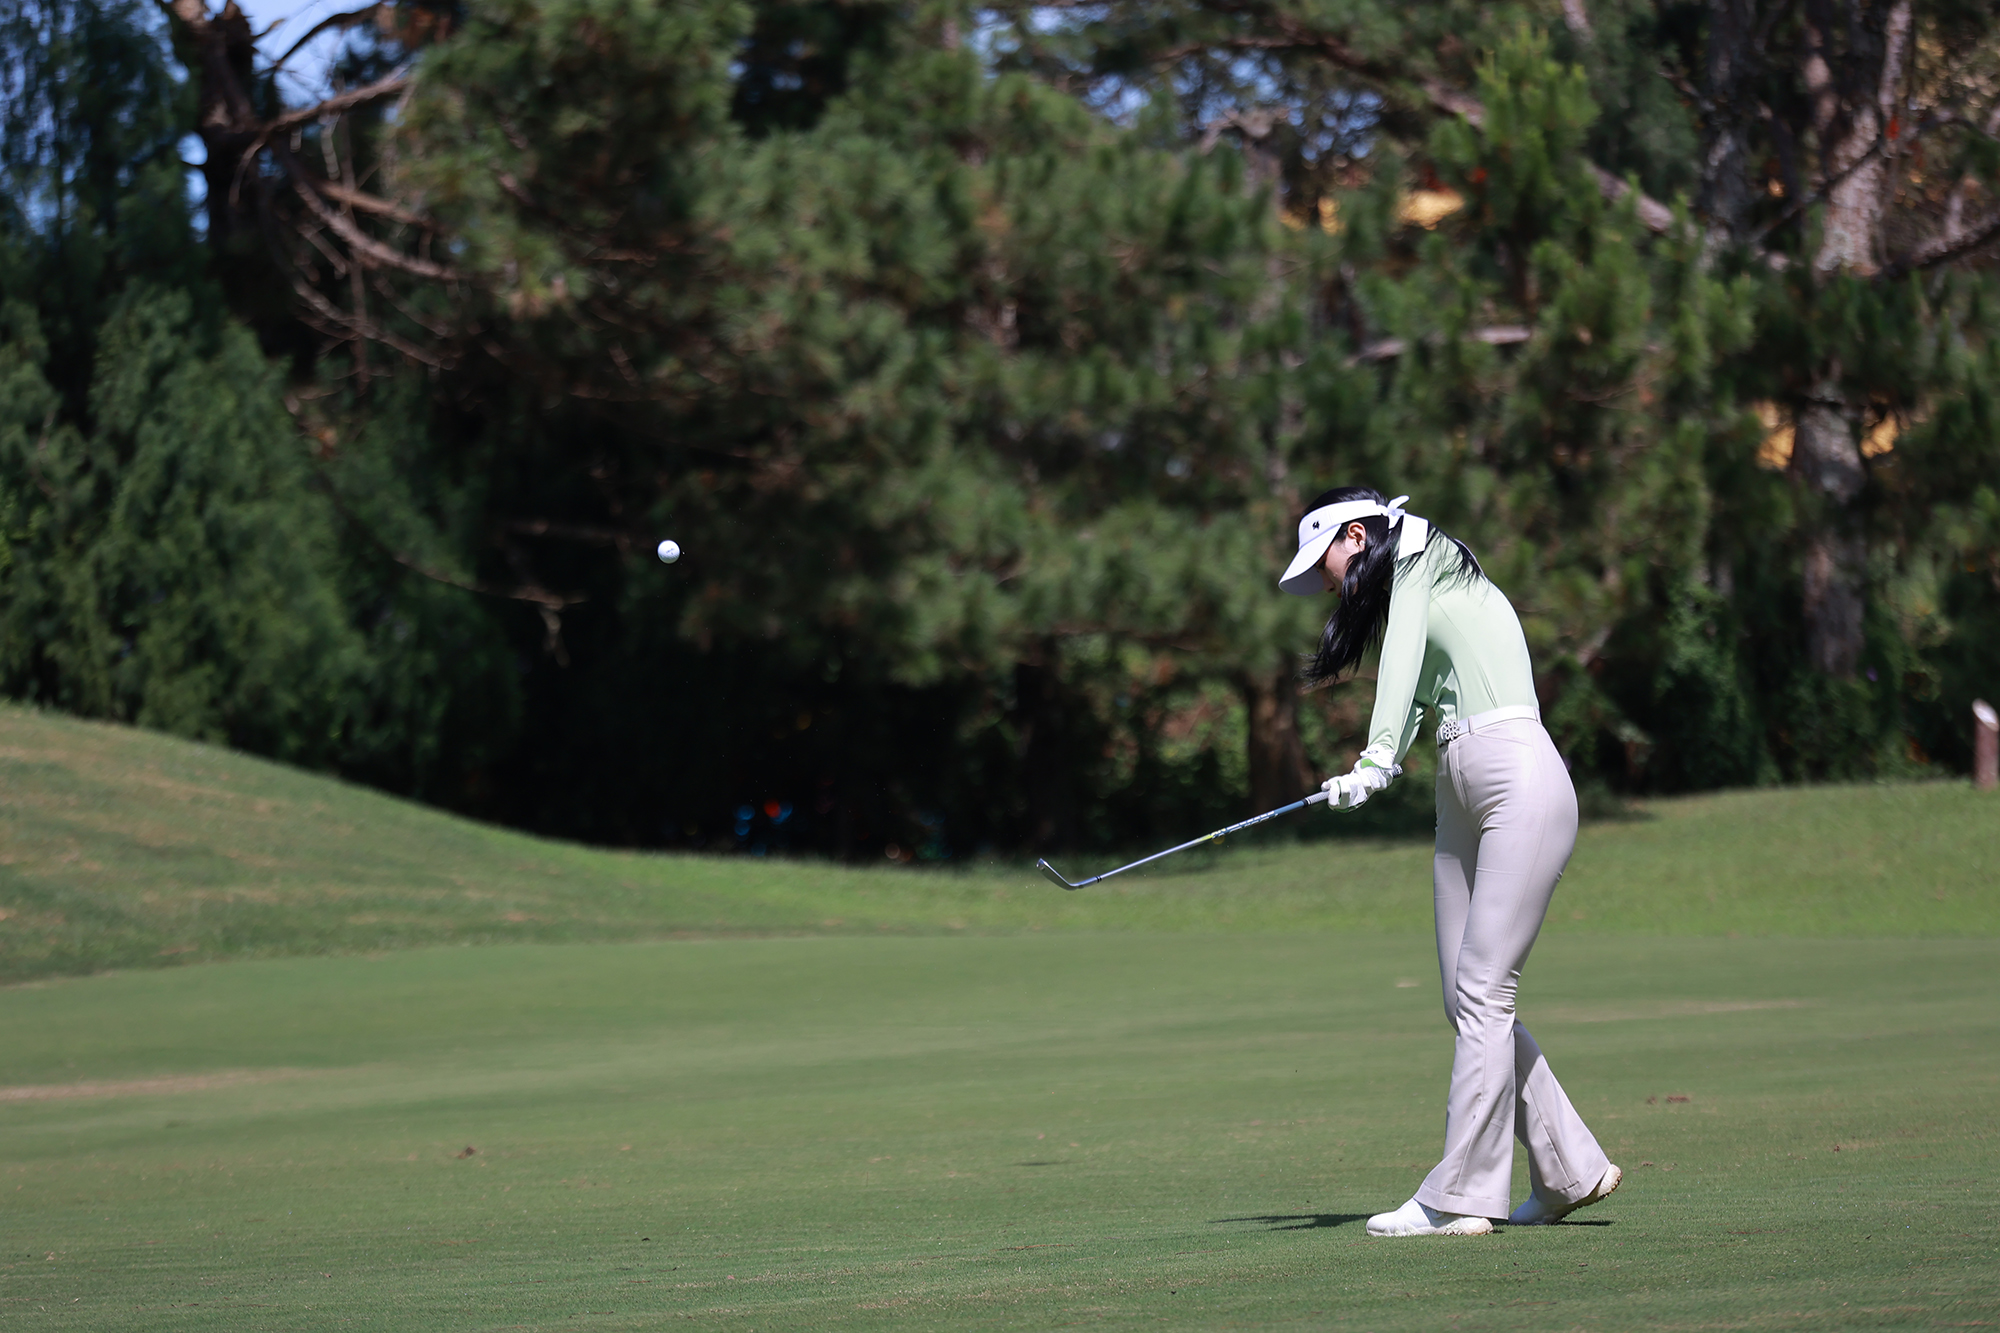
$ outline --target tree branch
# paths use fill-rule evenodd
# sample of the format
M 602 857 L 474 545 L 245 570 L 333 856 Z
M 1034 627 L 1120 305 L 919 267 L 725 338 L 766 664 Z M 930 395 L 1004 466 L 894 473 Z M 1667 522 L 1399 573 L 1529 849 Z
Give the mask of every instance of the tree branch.
M 363 317 L 344 311 L 294 272 L 290 277 L 291 285 L 302 300 L 323 318 L 348 331 L 348 336 L 379 342 L 421 363 L 437 368 L 444 368 L 446 364 L 443 359 L 375 325 Z
M 1995 211 L 1984 218 L 1976 225 L 1955 235 L 1943 235 L 1913 249 L 1884 267 L 1877 276 L 1877 281 L 1895 281 L 1909 274 L 1953 261 L 2000 238 L 2000 211 Z
M 340 236 L 353 248 L 357 259 L 373 259 L 376 264 L 397 269 L 419 277 L 449 281 L 462 276 L 453 268 L 402 254 L 365 233 L 349 218 L 329 206 L 321 196 L 321 182 L 314 180 L 287 149 L 273 145 L 273 151 L 294 187 L 295 192 L 322 224 Z
M 355 10 L 329 16 L 316 24 L 273 63 L 269 72 L 274 73 L 282 68 L 304 45 L 323 32 L 331 29 L 352 27 L 378 13 L 383 7 L 378 3 Z M 272 30 L 267 29 L 265 36 Z
M 464 579 L 430 566 L 427 562 L 395 549 L 349 507 L 323 468 L 317 468 L 322 487 L 336 510 L 392 562 L 434 582 L 473 593 L 531 604 L 540 610 L 549 629 L 552 651 L 559 650 L 559 620 L 553 619 L 563 610 L 589 601 L 588 595 L 556 593 L 532 583 L 509 588 L 477 579 Z
M 1638 193 L 1634 216 L 1652 233 L 1664 235 L 1673 228 L 1674 214 L 1671 208 L 1642 193 Z M 1634 192 L 1629 183 L 1595 164 L 1590 164 L 1601 193 L 1608 202 L 1617 203 Z
M 1154 60 L 1168 64 L 1207 49 L 1293 51 L 1313 54 L 1344 70 L 1385 85 L 1407 81 L 1389 68 L 1359 55 L 1339 39 L 1312 30 L 1281 14 L 1263 18 L 1277 29 L 1276 35 L 1239 35 L 1186 43 L 1160 51 Z M 1477 97 L 1433 78 L 1419 78 L 1414 81 L 1433 110 L 1463 117 L 1476 128 L 1484 127 L 1484 107 Z M 1674 216 L 1672 208 L 1640 193 L 1635 209 L 1639 222 L 1658 235 L 1672 229 Z M 1591 168 L 1606 199 L 1616 203 L 1633 190 L 1626 181 L 1593 164 Z
M 385 217 L 402 224 L 433 231 L 437 229 L 435 223 L 417 214 L 411 213 L 395 203 L 330 180 L 314 180 L 313 187 L 320 195 L 358 210 Z
M 1466 339 L 1492 346 L 1501 346 L 1518 344 L 1531 340 L 1533 330 L 1518 324 L 1477 328 L 1464 335 Z M 1371 342 L 1346 360 L 1347 367 L 1391 359 L 1403 355 L 1408 349 L 1408 340 L 1392 337 Z M 1442 337 L 1425 341 L 1442 342 Z
M 312 106 L 284 113 L 261 126 L 264 137 L 323 117 L 336 115 L 360 105 L 402 92 L 410 85 L 407 64 L 375 82 L 334 96 Z

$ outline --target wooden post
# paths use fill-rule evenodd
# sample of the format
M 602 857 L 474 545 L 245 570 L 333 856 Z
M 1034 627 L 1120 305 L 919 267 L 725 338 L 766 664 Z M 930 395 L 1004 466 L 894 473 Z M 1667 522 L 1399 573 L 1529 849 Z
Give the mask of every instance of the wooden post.
M 1974 782 L 1978 789 L 1991 790 L 2000 784 L 2000 715 L 1990 703 L 1978 699 L 1973 705 L 1975 724 L 1975 747 Z

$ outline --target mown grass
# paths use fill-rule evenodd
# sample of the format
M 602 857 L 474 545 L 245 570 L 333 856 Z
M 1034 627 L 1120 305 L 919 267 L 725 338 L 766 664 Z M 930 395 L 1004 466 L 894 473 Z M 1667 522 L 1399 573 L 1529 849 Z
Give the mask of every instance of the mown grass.
M 1522 1011 L 1629 1182 L 1576 1224 L 1453 1242 L 1369 1242 L 1360 1220 L 1405 1198 L 1437 1152 L 1450 1042 L 1439 1011 L 1422 844 L 1275 839 L 1068 895 L 1006 864 L 922 872 L 724 858 L 630 856 L 539 842 L 208 748 L 16 710 L 0 710 L 0 1002 L 0 1324 L 86 1330 L 858 1328 L 1811 1329 L 2000 1325 L 2000 803 L 1957 783 L 1745 793 L 1644 805 L 1635 819 L 1589 827 L 1526 976 Z
M 1370 1242 L 1359 1219 L 1405 1199 L 1437 1151 L 1449 1043 L 1421 936 L 1058 936 L 741 939 L 588 946 L 504 946 L 128 972 L 0 989 L 0 1323 L 84 1330 L 1057 1328 L 1730 1329 L 1985 1327 L 2000 1319 L 2000 944 L 1986 940 L 1825 941 L 1565 936 L 1543 941 L 1529 971 L 1523 1011 L 1629 1181 L 1575 1224 L 1458 1241 Z
M 444 943 L 559 942 L 740 934 L 1093 931 L 1424 931 L 1429 915 L 1426 844 L 1338 839 L 1295 844 L 1281 830 L 1072 894 L 1054 889 L 1023 864 L 977 864 L 945 869 L 865 868 L 743 857 L 623 854 L 537 840 L 219 749 L 5 706 L 0 722 L 0 980 L 230 958 L 361 952 Z M 1587 826 L 1548 929 L 1659 934 L 1786 934 L 1859 937 L 2000 935 L 2000 802 L 1959 782 L 1747 792 L 1641 804 L 1634 819 Z M 1110 864 L 1102 856 L 1057 858 L 1072 875 Z M 1338 818 L 1313 810 L 1293 820 Z

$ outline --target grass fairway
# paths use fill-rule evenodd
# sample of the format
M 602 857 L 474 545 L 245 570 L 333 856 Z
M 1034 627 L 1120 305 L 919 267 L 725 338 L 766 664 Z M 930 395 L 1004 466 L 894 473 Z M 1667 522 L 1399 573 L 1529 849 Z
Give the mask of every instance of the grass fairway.
M 1960 783 L 1743 793 L 1645 805 L 1638 820 L 1588 827 L 1527 974 L 1522 1010 L 1628 1182 L 1575 1224 L 1459 1240 L 1370 1242 L 1361 1219 L 1404 1200 L 1438 1152 L 1449 1051 L 1428 933 L 1427 847 L 1405 843 L 1267 843 L 1067 895 L 1005 864 L 934 873 L 589 851 L 485 828 L 253 760 L 140 733 L 0 708 L 0 1148 L 0 1327 L 97 1330 L 1042 1328 L 1779 1329 L 2000 1326 L 2000 803 Z
M 1006 938 L 790 939 L 454 949 L 125 973 L 0 991 L 6 1253 L 0 1257 L 0 1322 L 21 1327 L 109 1330 L 962 1327 L 1673 1328 L 1979 1327 L 2000 1321 L 2000 946 L 1990 941 L 1808 941 L 1559 937 L 1542 944 L 1523 1008 L 1629 1181 L 1577 1224 L 1444 1241 L 1367 1241 L 1359 1217 L 1405 1198 L 1435 1153 L 1448 1048 L 1422 939 L 1074 935 Z
M 617 941 L 703 936 L 989 932 L 1428 932 L 1429 844 L 1339 838 L 1300 845 L 1287 838 L 1338 818 L 1315 811 L 1240 839 L 1224 853 L 1193 853 L 1072 895 L 1054 889 L 1024 864 L 979 864 L 948 869 L 863 869 L 747 857 L 634 855 L 553 843 L 464 820 L 257 759 L 144 732 L 0 706 L 0 982 L 128 967 L 469 943 Z M 1753 791 L 1644 803 L 1634 820 L 1586 826 L 1547 931 L 1593 933 L 2000 937 L 2000 802 L 1962 782 Z M 1094 855 L 1058 858 L 1072 876 L 1106 869 L 1119 858 Z

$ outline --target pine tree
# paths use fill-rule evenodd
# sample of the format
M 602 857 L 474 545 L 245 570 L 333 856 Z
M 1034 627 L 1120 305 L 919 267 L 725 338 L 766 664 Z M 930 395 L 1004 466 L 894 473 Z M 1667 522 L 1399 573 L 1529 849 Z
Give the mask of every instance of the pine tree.
M 406 789 L 425 790 L 424 772 L 481 759 L 449 697 L 474 702 L 484 646 L 461 632 L 446 670 L 424 661 L 451 624 L 451 607 L 429 609 L 430 633 L 410 635 L 409 600 L 360 553 L 315 478 L 277 366 L 229 310 L 190 212 L 186 174 L 177 150 L 193 112 L 150 7 L 85 0 L 12 0 L 0 8 L 0 124 L 0 527 L 0 689 L 14 697 L 232 744 L 301 762 L 399 778 Z M 504 729 L 505 699 L 488 708 L 479 726 Z M 427 698 L 411 699 L 408 683 L 428 670 Z
M 1989 338 L 1982 251 L 2000 232 L 1989 213 L 1990 13 L 1973 7 L 1921 12 L 1893 0 L 1852 6 L 1723 0 L 1700 7 L 1566 0 L 1560 6 L 1370 5 L 1341 7 L 1197 0 L 1186 5 L 1103 6 L 1055 28 L 1012 10 L 994 42 L 1010 61 L 1108 106 L 1152 89 L 1172 98 L 1186 139 L 1234 139 L 1267 163 L 1294 218 L 1396 232 L 1355 191 L 1399 191 L 1436 209 L 1461 196 L 1477 207 L 1489 193 L 1462 178 L 1439 190 L 1468 141 L 1452 125 L 1506 154 L 1513 128 L 1493 116 L 1480 61 L 1524 31 L 1551 30 L 1555 65 L 1577 67 L 1600 113 L 1562 151 L 1576 167 L 1551 206 L 1572 211 L 1587 194 L 1630 204 L 1632 221 L 1671 248 L 1698 236 L 1693 268 L 1652 292 L 1662 319 L 1693 283 L 1728 289 L 1735 351 L 1704 377 L 1707 500 L 1696 506 L 1706 546 L 1695 563 L 1663 561 L 1649 609 L 1587 657 L 1622 683 L 1623 708 L 1603 714 L 1602 748 L 1648 749 L 1636 718 L 1668 684 L 1644 679 L 1674 605 L 1719 608 L 1702 625 L 1739 643 L 1734 681 L 1755 696 L 1771 753 L 1749 767 L 1801 775 L 1863 771 L 1900 753 L 1897 685 L 1916 626 L 1895 598 L 1897 554 L 1924 542 L 1933 511 L 1964 494 L 1929 479 L 1991 464 L 1991 438 L 1954 432 L 1954 401 L 1977 391 L 1970 368 Z M 1334 287 L 1331 312 L 1355 356 L 1390 342 L 1371 320 L 1366 262 L 1348 261 L 1355 280 Z M 1596 350 L 1556 358 L 1545 386 L 1591 381 Z M 1515 314 L 1543 309 L 1525 252 L 1515 265 Z M 1433 332 L 1458 341 L 1498 338 L 1510 327 L 1499 320 Z M 1436 225 L 1460 242 L 1489 233 L 1470 210 Z M 1759 454 L 1784 470 L 1790 494 L 1775 495 L 1754 463 Z M 1414 257 L 1406 243 L 1379 252 L 1394 272 Z M 1740 778 L 1748 760 L 1706 766 Z M 1559 469 L 1542 484 L 1577 485 Z

